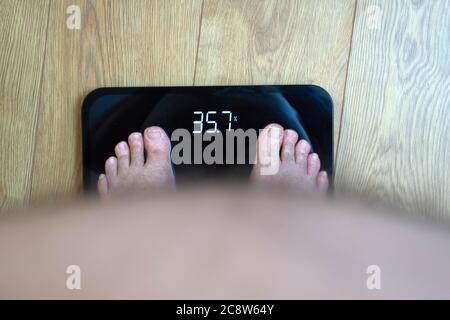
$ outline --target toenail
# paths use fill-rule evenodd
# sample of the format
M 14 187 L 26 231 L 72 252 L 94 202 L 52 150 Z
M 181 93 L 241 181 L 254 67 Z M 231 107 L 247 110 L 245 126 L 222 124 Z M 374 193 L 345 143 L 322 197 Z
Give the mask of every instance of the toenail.
M 318 159 L 318 155 L 315 153 L 314 152 L 311 156 L 314 160 L 317 159 Z
M 159 139 L 161 136 L 161 134 L 159 130 L 155 129 L 151 130 L 149 130 L 147 131 L 147 135 L 149 139 Z
M 135 141 L 139 139 L 140 134 L 138 133 L 134 133 L 131 135 L 131 139 Z
M 118 147 L 120 151 L 124 151 L 125 153 L 126 149 L 126 143 L 124 142 L 120 142 L 122 143 L 119 143 Z
M 272 138 L 279 137 L 280 135 L 281 129 L 275 126 L 271 127 L 270 126 L 268 133 L 269 131 L 269 136 L 270 138 L 274 137 Z
M 294 136 L 295 138 L 296 132 L 290 129 L 289 129 L 287 130 L 286 131 L 286 135 L 293 138 Z
M 305 140 L 301 140 L 300 143 L 300 152 L 305 154 L 307 151 L 307 142 Z
M 115 161 L 114 158 L 115 157 L 111 157 L 107 160 L 109 163 L 113 163 Z

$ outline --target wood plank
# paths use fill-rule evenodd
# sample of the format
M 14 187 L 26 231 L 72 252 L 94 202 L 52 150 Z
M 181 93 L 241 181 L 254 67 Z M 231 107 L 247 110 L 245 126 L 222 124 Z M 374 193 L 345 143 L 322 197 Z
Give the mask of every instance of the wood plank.
M 202 0 L 176 1 L 168 0 L 148 1 L 87 1 L 59 0 L 51 2 L 48 42 L 46 54 L 41 98 L 40 102 L 41 112 L 37 137 L 36 153 L 33 174 L 32 194 L 33 200 L 72 194 L 81 189 L 82 180 L 80 112 L 82 100 L 88 92 L 98 87 L 107 86 L 192 85 L 193 81 Z M 82 24 L 81 30 L 70 30 L 66 28 L 66 7 L 75 3 L 81 7 Z
M 364 1 L 358 1 L 341 133 L 337 160 L 336 183 L 340 190 L 360 193 L 389 204 L 424 214 L 450 217 L 450 211 L 450 12 L 450 2 L 446 0 L 420 1 Z M 374 4 L 380 14 L 379 24 L 375 20 Z
M 36 123 L 38 108 L 40 81 L 42 73 L 48 17 L 48 9 L 49 1 L 29 1 L 1 0 L 0 5 L 0 97 L 0 199 L 0 211 L 16 206 L 22 206 L 28 203 L 31 187 L 31 174 L 34 151 Z
M 347 0 L 319 1 L 308 1 L 286 0 L 280 1 L 262 0 L 231 0 L 219 1 L 205 0 L 204 4 L 195 83 L 199 85 L 227 84 L 317 84 L 326 89 L 332 96 L 335 106 L 334 135 L 338 137 L 341 112 L 353 22 L 355 3 Z

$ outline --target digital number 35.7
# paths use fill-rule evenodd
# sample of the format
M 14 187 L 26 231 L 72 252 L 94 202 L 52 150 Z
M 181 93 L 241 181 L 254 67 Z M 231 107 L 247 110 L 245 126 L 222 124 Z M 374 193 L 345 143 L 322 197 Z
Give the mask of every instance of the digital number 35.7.
M 194 111 L 193 114 L 198 116 L 199 114 L 200 118 L 199 120 L 195 120 L 193 121 L 194 127 L 193 133 L 201 133 L 203 132 L 203 128 L 204 122 L 213 126 L 214 127 L 209 129 L 205 132 L 207 133 L 215 133 L 218 131 L 217 128 L 218 126 L 217 121 L 210 119 L 214 117 L 210 117 L 218 113 L 215 111 L 207 111 L 206 114 L 206 118 L 204 112 L 200 111 Z M 228 129 L 226 130 L 231 130 L 232 116 L 232 112 L 230 111 L 222 111 L 221 114 L 224 115 L 228 115 Z M 197 130 L 195 129 L 198 128 Z

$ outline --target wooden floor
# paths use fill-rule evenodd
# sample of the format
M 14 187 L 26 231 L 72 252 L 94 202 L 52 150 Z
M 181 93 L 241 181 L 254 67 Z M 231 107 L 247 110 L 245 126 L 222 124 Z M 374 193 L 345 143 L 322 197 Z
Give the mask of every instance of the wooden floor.
M 0 111 L 0 205 L 2 209 L 26 205 L 37 200 L 70 197 L 80 193 L 82 178 L 80 114 L 82 100 L 89 91 L 101 86 L 124 86 L 304 83 L 320 85 L 330 91 L 335 104 L 335 175 L 337 191 L 368 196 L 374 200 L 437 216 L 450 216 L 450 0 L 411 1 L 321 0 L 133 0 L 90 1 L 86 0 L 0 0 Z M 66 26 L 66 7 L 77 4 L 81 9 L 82 30 L 69 30 Z

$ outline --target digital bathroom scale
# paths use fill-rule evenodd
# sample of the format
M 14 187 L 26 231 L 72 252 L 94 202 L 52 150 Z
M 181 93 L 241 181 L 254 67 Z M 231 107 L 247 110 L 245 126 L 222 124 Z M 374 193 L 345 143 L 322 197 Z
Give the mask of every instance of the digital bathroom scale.
M 95 190 L 98 177 L 104 170 L 105 161 L 114 154 L 114 146 L 121 141 L 127 141 L 131 132 L 142 132 L 149 126 L 159 126 L 164 129 L 170 138 L 176 129 L 183 129 L 191 135 L 192 139 L 200 134 L 242 129 L 244 131 L 250 129 L 260 130 L 270 123 L 278 123 L 286 129 L 294 129 L 300 137 L 310 142 L 314 152 L 318 153 L 321 161 L 321 170 L 326 170 L 331 180 L 333 176 L 333 104 L 330 96 L 323 88 L 313 85 L 264 85 L 260 86 L 224 86 L 178 87 L 110 88 L 99 88 L 88 94 L 83 103 L 82 114 L 83 158 L 84 190 Z M 247 180 L 253 164 L 248 161 L 244 163 L 193 163 L 173 164 L 177 185 L 202 180 L 233 179 Z M 207 142 L 202 142 L 201 151 L 206 147 Z M 172 147 L 178 142 L 172 141 Z

